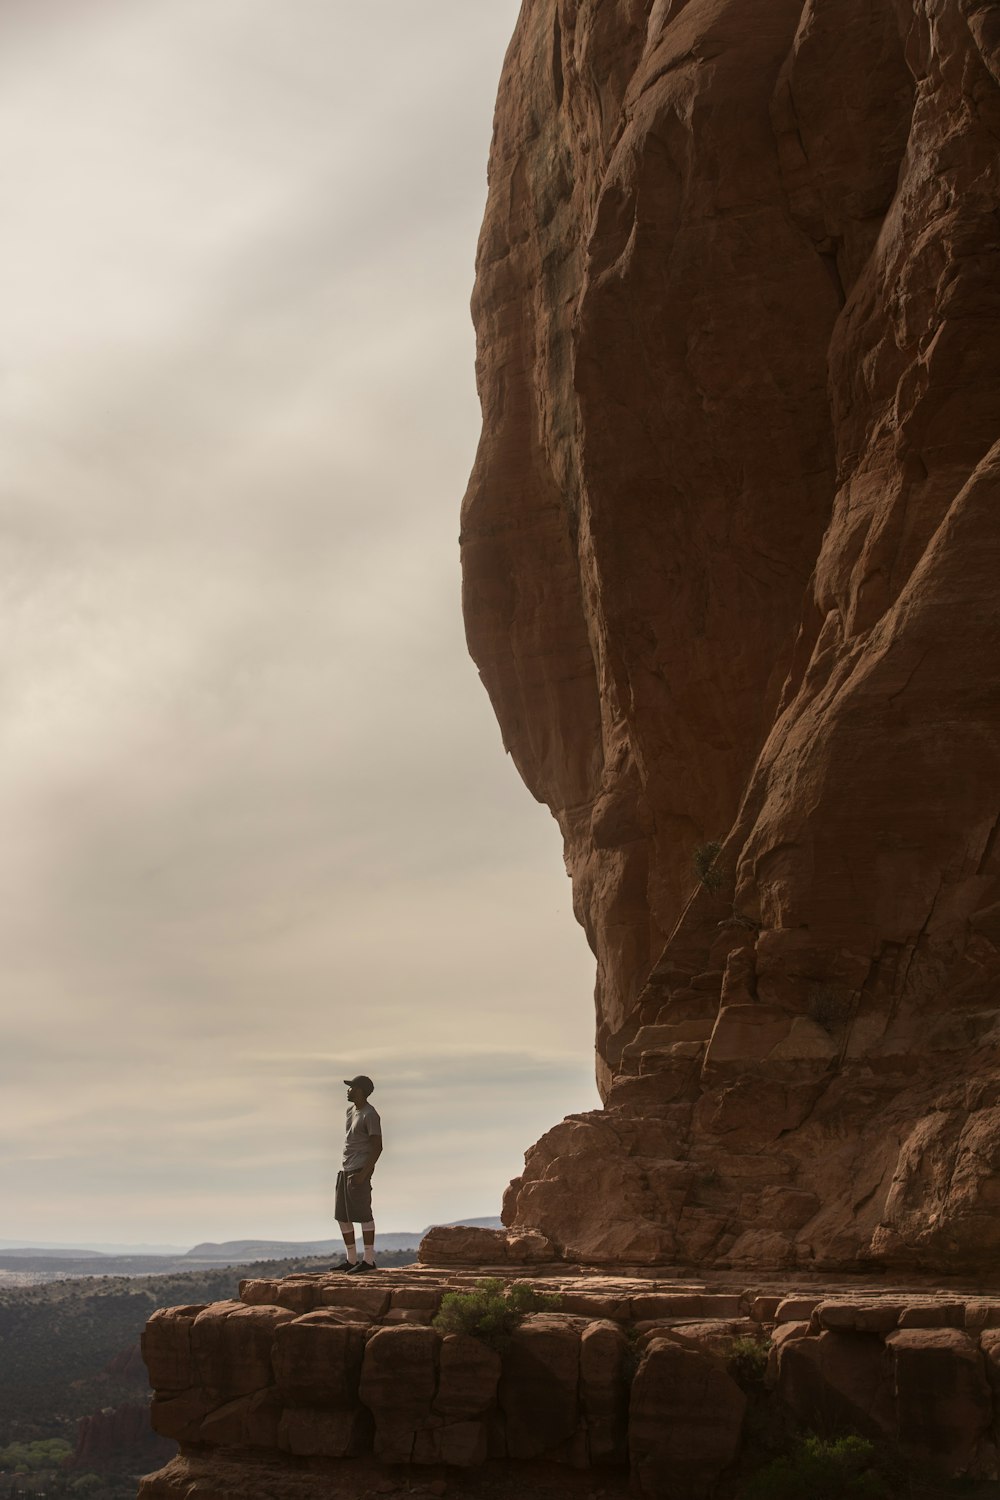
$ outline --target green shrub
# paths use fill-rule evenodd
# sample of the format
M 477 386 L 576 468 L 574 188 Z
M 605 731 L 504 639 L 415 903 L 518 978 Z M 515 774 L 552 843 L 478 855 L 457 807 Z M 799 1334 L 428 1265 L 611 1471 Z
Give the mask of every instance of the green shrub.
M 862 1438 L 850 1436 L 827 1442 L 813 1435 L 797 1441 L 791 1453 L 776 1459 L 752 1477 L 742 1491 L 742 1500 L 878 1500 L 889 1493 L 883 1479 L 874 1469 L 875 1452 L 873 1444 Z
M 441 1333 L 462 1333 L 472 1335 L 499 1352 L 505 1348 L 518 1325 L 528 1313 L 557 1309 L 561 1303 L 560 1297 L 535 1292 L 533 1288 L 523 1283 L 508 1286 L 499 1278 L 483 1278 L 471 1292 L 452 1292 L 445 1295 L 439 1312 L 433 1321 L 433 1326 Z
M 746 1394 L 763 1390 L 768 1359 L 769 1343 L 753 1337 L 741 1337 L 733 1340 L 729 1350 L 728 1370 Z
M 718 891 L 722 883 L 722 874 L 715 867 L 722 845 L 718 840 L 712 840 L 696 847 L 693 857 L 694 868 L 701 884 L 708 892 L 713 894 Z

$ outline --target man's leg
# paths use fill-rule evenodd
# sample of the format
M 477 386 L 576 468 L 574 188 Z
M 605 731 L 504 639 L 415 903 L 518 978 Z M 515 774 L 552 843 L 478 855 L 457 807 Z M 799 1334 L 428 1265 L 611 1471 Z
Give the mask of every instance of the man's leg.
M 375 1225 L 374 1220 L 370 1220 L 361 1224 L 362 1229 L 364 1249 L 364 1261 L 370 1265 L 374 1265 Z
M 357 1253 L 355 1231 L 353 1223 L 340 1221 L 339 1226 L 345 1246 L 346 1257 L 349 1264 L 353 1265 L 357 1263 Z M 365 1242 L 367 1247 L 367 1238 Z

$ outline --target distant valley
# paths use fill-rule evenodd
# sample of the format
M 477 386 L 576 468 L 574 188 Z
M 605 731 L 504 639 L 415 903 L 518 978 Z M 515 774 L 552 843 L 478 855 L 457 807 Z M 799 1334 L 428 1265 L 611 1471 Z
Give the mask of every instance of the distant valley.
M 296 1260 L 314 1257 L 336 1257 L 343 1251 L 340 1237 L 308 1242 L 250 1239 L 200 1243 L 191 1248 L 158 1253 L 161 1248 L 114 1246 L 115 1254 L 89 1246 L 0 1244 L 0 1287 L 32 1286 L 58 1279 L 85 1277 L 132 1277 L 165 1276 L 249 1264 L 264 1260 Z M 377 1234 L 377 1252 L 410 1251 L 414 1254 L 429 1226 L 419 1230 Z M 462 1219 L 451 1222 L 499 1229 L 501 1221 L 496 1217 Z
M 100 1274 L 48 1276 L 43 1285 L 0 1285 L 0 1446 L 59 1438 L 75 1445 L 87 1435 L 86 1467 L 104 1472 L 138 1472 L 160 1460 L 146 1414 L 148 1383 L 139 1350 L 139 1335 L 152 1312 L 160 1306 L 216 1301 L 234 1296 L 242 1276 L 283 1276 L 295 1271 L 319 1271 L 329 1264 L 330 1255 L 259 1260 L 246 1264 L 225 1264 L 216 1259 L 212 1268 L 142 1275 Z M 409 1262 L 412 1250 L 384 1251 L 382 1264 Z

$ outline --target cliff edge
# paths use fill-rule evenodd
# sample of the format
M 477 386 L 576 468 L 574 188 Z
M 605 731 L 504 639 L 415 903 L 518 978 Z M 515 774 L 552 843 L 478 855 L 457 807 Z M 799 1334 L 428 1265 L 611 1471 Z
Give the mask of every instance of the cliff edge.
M 501 79 L 474 301 L 484 433 L 462 513 L 467 637 L 519 773 L 560 822 L 577 913 L 597 958 L 597 1068 L 605 1109 L 565 1120 L 532 1148 L 505 1201 L 505 1222 L 544 1233 L 566 1256 L 594 1261 L 977 1270 L 1000 1250 L 1000 521 L 1000 158 L 1000 6 L 968 0 L 525 0 Z

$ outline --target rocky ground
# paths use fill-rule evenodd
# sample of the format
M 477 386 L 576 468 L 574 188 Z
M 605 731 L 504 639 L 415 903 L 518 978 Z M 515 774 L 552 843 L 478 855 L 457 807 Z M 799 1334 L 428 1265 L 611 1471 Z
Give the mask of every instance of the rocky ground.
M 502 1266 L 493 1273 L 501 1285 L 528 1284 L 559 1302 L 527 1317 L 499 1353 L 469 1332 L 443 1332 L 432 1325 L 445 1295 L 475 1289 L 489 1268 L 386 1271 L 360 1282 L 328 1275 L 246 1280 L 236 1301 L 160 1311 L 148 1324 L 143 1347 L 155 1390 L 153 1426 L 181 1444 L 181 1456 L 142 1484 L 141 1500 L 183 1500 L 244 1495 L 265 1500 L 446 1486 L 455 1496 L 526 1493 L 579 1494 L 635 1492 L 651 1496 L 742 1495 L 755 1474 L 810 1433 L 832 1444 L 851 1434 L 866 1443 L 886 1494 L 990 1493 L 998 1472 L 1000 1365 L 1000 1291 L 910 1278 L 868 1280 L 669 1278 L 653 1271 L 614 1276 L 554 1269 L 525 1278 Z

